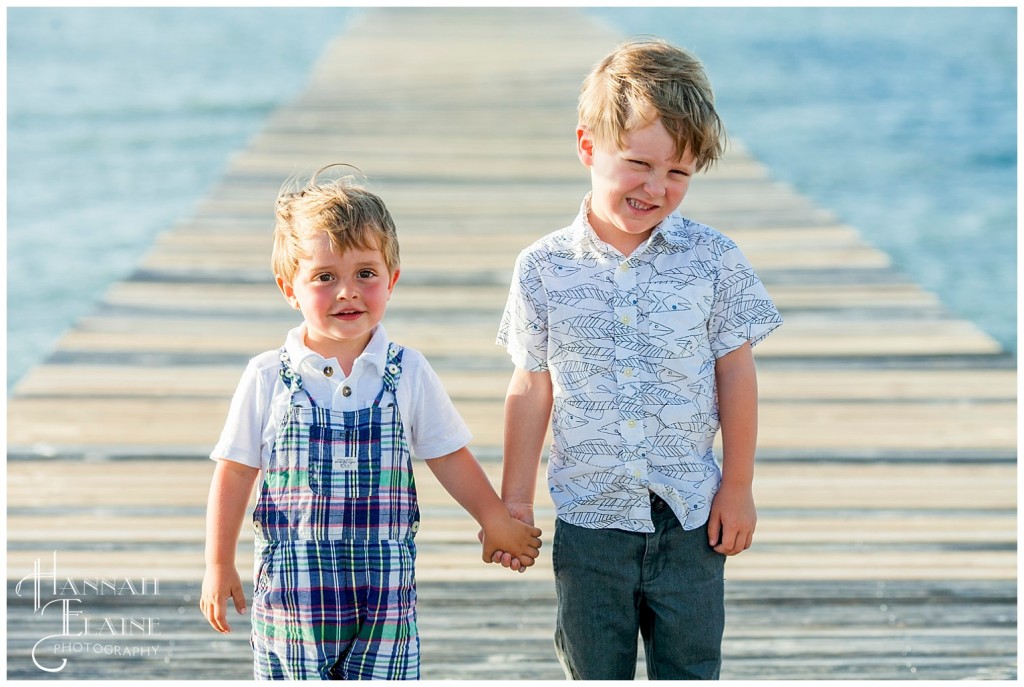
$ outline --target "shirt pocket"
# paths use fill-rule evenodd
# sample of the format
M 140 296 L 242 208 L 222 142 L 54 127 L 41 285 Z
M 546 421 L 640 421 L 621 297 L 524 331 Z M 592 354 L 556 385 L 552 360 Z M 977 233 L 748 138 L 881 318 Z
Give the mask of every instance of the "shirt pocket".
M 380 425 L 372 421 L 326 425 L 311 425 L 309 437 L 309 459 L 308 472 L 310 489 L 318 496 L 339 499 L 358 499 L 370 497 L 376 493 L 380 478 Z

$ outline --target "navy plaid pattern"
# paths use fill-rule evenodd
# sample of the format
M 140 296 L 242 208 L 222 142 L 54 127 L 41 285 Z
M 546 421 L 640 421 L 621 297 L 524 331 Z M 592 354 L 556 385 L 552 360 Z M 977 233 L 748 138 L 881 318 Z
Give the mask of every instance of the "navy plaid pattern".
M 315 404 L 282 353 L 282 377 L 290 383 L 292 401 L 264 476 L 254 517 L 257 545 L 252 641 L 256 677 L 264 679 L 329 679 L 334 678 L 417 679 L 419 675 L 419 641 L 415 618 L 414 536 L 419 518 L 410 454 L 394 395 L 401 373 L 402 347 L 391 346 L 380 393 L 371 408 L 339 413 Z

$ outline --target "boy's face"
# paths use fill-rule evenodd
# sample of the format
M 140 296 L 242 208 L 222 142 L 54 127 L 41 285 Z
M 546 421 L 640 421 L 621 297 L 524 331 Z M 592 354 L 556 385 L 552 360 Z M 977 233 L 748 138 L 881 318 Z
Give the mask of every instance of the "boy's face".
M 597 144 L 583 126 L 577 129 L 577 147 L 580 161 L 591 170 L 592 192 L 589 222 L 600 238 L 627 256 L 649 237 L 653 229 L 679 206 L 686 194 L 691 178 L 696 172 L 696 162 L 688 149 L 681 158 L 675 156 L 675 146 L 672 138 L 658 118 L 644 128 L 625 132 L 621 151 L 613 144 Z
M 389 299 L 399 275 L 399 269 L 390 275 L 381 251 L 352 248 L 338 255 L 326 233 L 318 232 L 302 240 L 301 247 L 310 258 L 300 260 L 290 284 L 278 275 L 277 283 L 284 296 L 293 307 L 301 311 L 306 324 L 306 346 L 326 358 L 355 359 L 369 342 L 373 329 L 382 319 Z

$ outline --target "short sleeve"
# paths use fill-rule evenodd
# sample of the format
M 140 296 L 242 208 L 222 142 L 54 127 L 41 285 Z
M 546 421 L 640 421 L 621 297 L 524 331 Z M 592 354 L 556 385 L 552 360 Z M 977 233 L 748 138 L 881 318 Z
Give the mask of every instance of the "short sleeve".
M 539 259 L 535 253 L 524 251 L 517 259 L 514 270 L 508 298 L 497 336 L 497 344 L 505 347 L 516 366 L 531 372 L 540 372 L 548 369 L 548 311 L 543 283 L 539 267 Z
M 263 446 L 264 412 L 267 402 L 267 392 L 262 387 L 256 359 L 252 359 L 246 368 L 236 388 L 221 435 L 210 456 L 213 460 L 226 459 L 260 469 Z
M 708 324 L 709 336 L 713 353 L 717 359 L 748 342 L 755 346 L 783 323 L 781 316 L 762 283 L 739 248 L 729 239 L 722 236 L 720 266 L 715 284 L 715 292 Z
M 412 455 L 419 459 L 428 459 L 442 457 L 467 446 L 472 438 L 472 434 L 446 392 L 440 379 L 420 353 L 407 348 L 405 368 L 397 390 L 399 406 Z M 417 364 L 413 366 L 408 364 L 410 356 L 418 356 Z

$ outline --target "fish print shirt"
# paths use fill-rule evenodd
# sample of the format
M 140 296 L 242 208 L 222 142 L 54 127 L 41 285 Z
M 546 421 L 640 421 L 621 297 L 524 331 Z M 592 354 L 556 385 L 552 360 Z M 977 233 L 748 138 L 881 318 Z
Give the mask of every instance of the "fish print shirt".
M 550 371 L 553 389 L 553 439 L 548 462 L 548 486 L 560 520 L 582 527 L 654 532 L 649 505 L 651 492 L 665 499 L 687 531 L 700 527 L 709 519 L 711 501 L 722 479 L 712 448 L 719 425 L 714 361 L 749 341 L 755 345 L 783 322 L 780 314 L 738 246 L 718 231 L 673 213 L 655 228 L 650 238 L 627 257 L 598 238 L 588 222 L 589 195 L 572 225 L 538 240 L 519 255 L 497 341 L 507 349 L 515 365 L 531 372 Z

